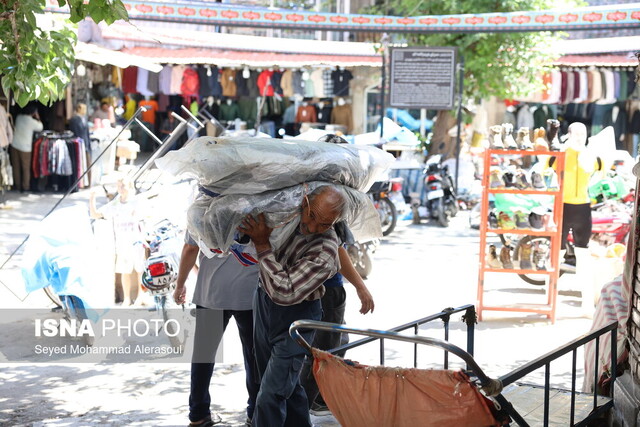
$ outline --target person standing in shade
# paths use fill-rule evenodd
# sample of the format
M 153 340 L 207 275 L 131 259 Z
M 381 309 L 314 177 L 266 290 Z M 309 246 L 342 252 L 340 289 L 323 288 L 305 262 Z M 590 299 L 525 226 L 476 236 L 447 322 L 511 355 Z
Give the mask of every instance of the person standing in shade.
M 246 385 L 248 396 L 247 417 L 246 424 L 251 426 L 259 385 L 256 381 L 253 339 L 253 318 L 252 303 L 258 280 L 258 271 L 257 262 L 253 256 L 233 247 L 231 255 L 208 258 L 203 254 L 191 236 L 187 234 L 181 257 L 174 299 L 179 304 L 184 304 L 186 300 L 186 279 L 199 256 L 199 268 L 192 302 L 196 304 L 196 326 L 191 368 L 191 380 L 189 402 L 189 414 L 190 426 L 210 426 L 222 422 L 221 418 L 210 410 L 211 398 L 209 391 L 210 383 L 214 368 L 215 355 L 231 316 L 235 318 L 243 350 Z
M 12 165 L 13 173 L 14 188 L 20 192 L 29 191 L 30 187 L 31 171 L 31 156 L 34 133 L 43 131 L 43 125 L 40 119 L 37 108 L 35 104 L 28 104 L 16 118 L 13 139 L 10 148 L 10 160 Z

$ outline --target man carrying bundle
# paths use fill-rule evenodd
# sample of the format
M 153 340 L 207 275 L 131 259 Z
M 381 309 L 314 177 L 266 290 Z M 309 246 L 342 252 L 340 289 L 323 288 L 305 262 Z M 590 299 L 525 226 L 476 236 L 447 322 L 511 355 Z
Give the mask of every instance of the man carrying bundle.
M 328 185 L 320 187 L 304 198 L 301 207 L 300 226 L 279 250 L 274 251 L 269 241 L 272 229 L 267 226 L 264 213 L 255 218 L 249 215 L 238 229 L 251 238 L 258 254 L 260 283 L 254 302 L 254 334 L 256 361 L 261 381 L 253 419 L 253 427 L 273 427 L 286 425 L 311 426 L 306 393 L 298 381 L 306 352 L 289 335 L 288 330 L 292 322 L 303 319 L 320 320 L 322 315 L 320 299 L 325 291 L 323 282 L 334 275 L 340 268 L 338 250 L 340 242 L 332 226 L 344 215 L 347 201 L 344 194 L 335 186 Z M 312 342 L 313 332 L 303 333 L 308 342 Z

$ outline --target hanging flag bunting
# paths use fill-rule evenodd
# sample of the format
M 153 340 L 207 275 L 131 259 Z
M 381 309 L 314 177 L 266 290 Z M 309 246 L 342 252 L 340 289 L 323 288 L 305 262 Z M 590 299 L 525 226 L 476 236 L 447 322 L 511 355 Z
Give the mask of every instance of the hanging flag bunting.
M 305 11 L 249 7 L 227 4 L 194 2 L 177 5 L 173 3 L 135 0 L 122 0 L 131 19 L 207 24 L 225 26 L 239 26 L 315 30 L 363 31 L 374 32 L 415 32 L 422 33 L 445 32 L 520 32 L 586 30 L 640 28 L 640 7 L 636 4 L 621 4 L 580 8 L 569 10 L 556 10 L 498 13 L 487 13 L 456 15 L 439 15 L 407 17 L 351 14 L 322 13 L 311 11 Z M 46 11 L 68 13 L 68 7 L 59 7 L 57 0 L 48 0 Z

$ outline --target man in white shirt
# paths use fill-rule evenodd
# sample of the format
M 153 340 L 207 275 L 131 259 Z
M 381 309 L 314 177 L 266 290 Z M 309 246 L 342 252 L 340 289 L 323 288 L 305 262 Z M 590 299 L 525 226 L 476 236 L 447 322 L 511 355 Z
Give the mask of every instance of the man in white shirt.
M 30 186 L 30 173 L 31 155 L 34 132 L 39 132 L 43 130 L 43 126 L 38 113 L 36 105 L 32 104 L 28 104 L 16 118 L 14 134 L 10 149 L 10 158 L 13 170 L 14 189 L 24 192 L 29 190 Z

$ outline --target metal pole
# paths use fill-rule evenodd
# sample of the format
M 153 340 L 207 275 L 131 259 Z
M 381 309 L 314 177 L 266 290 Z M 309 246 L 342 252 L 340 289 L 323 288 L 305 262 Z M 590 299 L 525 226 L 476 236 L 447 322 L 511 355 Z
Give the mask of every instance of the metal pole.
M 388 43 L 389 37 L 387 33 L 383 33 L 381 37 L 382 61 L 382 69 L 381 78 L 382 82 L 381 91 L 381 107 L 380 130 L 380 139 L 382 143 L 384 129 L 385 107 L 385 101 L 386 95 L 385 91 L 386 83 L 386 52 L 388 48 Z
M 459 164 L 460 157 L 461 143 L 461 134 L 462 112 L 463 91 L 464 71 L 464 59 L 462 55 L 460 55 L 460 60 L 457 67 L 459 74 L 458 97 L 457 122 L 456 149 L 456 159 L 455 182 L 455 190 L 457 194 L 458 188 Z

